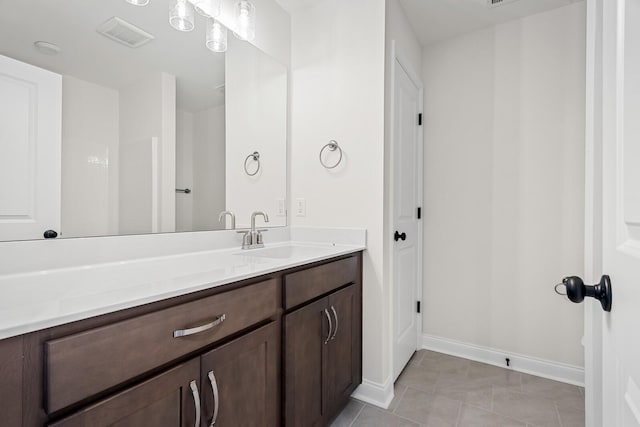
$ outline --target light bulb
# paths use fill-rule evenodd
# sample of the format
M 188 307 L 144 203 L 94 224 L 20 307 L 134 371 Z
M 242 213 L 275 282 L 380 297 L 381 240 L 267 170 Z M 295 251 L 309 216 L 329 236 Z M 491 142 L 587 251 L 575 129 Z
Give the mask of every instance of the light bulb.
M 169 16 L 169 22 L 171 26 L 177 30 L 187 32 L 193 30 L 195 26 L 194 17 L 195 14 L 193 5 L 187 0 L 172 0 L 170 4 L 171 4 Z
M 227 28 L 223 26 L 220 22 L 212 18 L 207 19 L 206 44 L 207 48 L 215 52 L 225 52 L 227 49 Z
M 256 13 L 255 6 L 247 0 L 239 0 L 236 6 L 237 26 L 234 35 L 242 40 L 254 41 L 255 37 L 255 29 Z
M 194 7 L 196 12 L 205 17 L 215 18 L 219 16 L 221 11 L 221 0 L 190 0 Z
M 131 4 L 138 6 L 146 6 L 149 2 L 151 0 L 124 0 Z

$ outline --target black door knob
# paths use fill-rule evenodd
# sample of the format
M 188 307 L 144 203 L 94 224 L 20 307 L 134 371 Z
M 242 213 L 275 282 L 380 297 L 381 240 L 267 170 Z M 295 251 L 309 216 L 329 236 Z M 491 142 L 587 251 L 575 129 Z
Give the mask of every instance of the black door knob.
M 43 235 L 44 238 L 47 239 L 52 239 L 57 237 L 58 235 L 56 231 L 52 230 L 46 230 Z
M 395 231 L 394 238 L 395 241 L 401 240 L 405 241 L 406 239 L 406 233 L 400 233 L 397 231 Z
M 564 285 L 566 289 L 566 295 L 573 303 L 581 303 L 585 297 L 591 297 L 599 300 L 604 311 L 610 312 L 612 305 L 612 293 L 610 277 L 607 275 L 603 275 L 599 283 L 592 286 L 585 285 L 583 281 L 580 277 L 574 276 L 567 277 L 563 279 L 562 283 L 556 285 L 556 292 L 558 292 L 558 286 Z

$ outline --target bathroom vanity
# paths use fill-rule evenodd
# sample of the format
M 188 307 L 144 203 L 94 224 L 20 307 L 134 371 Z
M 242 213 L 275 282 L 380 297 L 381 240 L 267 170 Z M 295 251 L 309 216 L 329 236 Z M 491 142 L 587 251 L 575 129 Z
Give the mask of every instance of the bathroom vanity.
M 214 281 L 211 287 L 141 305 L 6 338 L 0 341 L 0 424 L 10 426 L 173 426 L 271 426 L 328 425 L 361 381 L 362 339 L 362 247 L 311 247 L 282 245 L 260 250 L 218 254 L 217 256 L 254 265 L 254 273 L 236 281 L 229 278 Z

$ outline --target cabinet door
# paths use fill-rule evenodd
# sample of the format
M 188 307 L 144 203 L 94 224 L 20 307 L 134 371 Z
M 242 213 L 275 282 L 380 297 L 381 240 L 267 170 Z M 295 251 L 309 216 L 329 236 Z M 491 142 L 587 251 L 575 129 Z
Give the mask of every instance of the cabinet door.
M 325 311 L 329 299 L 324 298 L 316 302 L 303 307 L 285 316 L 284 325 L 285 355 L 284 371 L 285 383 L 284 403 L 285 411 L 285 425 L 290 426 L 311 426 L 322 425 L 324 412 L 323 397 L 323 356 L 327 346 L 324 344 L 328 333 L 328 322 Z
M 200 410 L 199 382 L 200 364 L 198 358 L 164 372 L 140 384 L 87 407 L 59 421 L 49 424 L 50 427 L 66 427 L 85 426 L 100 427 L 104 426 L 127 427 L 136 427 L 145 425 L 157 427 L 188 427 L 197 426 L 197 417 Z M 82 374 L 81 370 L 78 375 Z
M 202 356 L 201 383 L 203 387 L 202 397 L 203 409 L 202 425 L 221 427 L 259 426 L 278 426 L 280 422 L 280 390 L 279 386 L 280 368 L 280 322 L 273 322 L 216 349 Z
M 325 409 L 328 414 L 332 414 L 348 400 L 350 395 L 361 381 L 361 326 L 360 301 L 356 285 L 352 285 L 330 295 L 328 304 L 329 310 L 333 317 L 333 329 L 330 340 L 327 346 L 327 355 L 325 369 L 324 399 L 326 403 Z

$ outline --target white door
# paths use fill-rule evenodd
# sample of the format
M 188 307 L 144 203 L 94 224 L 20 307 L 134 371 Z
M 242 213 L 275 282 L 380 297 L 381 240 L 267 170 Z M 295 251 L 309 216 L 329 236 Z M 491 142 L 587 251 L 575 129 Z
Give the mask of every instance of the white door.
M 611 312 L 594 315 L 594 322 L 601 322 L 602 338 L 594 337 L 594 345 L 602 348 L 602 390 L 591 390 L 602 403 L 602 420 L 593 420 L 591 424 L 617 427 L 640 426 L 640 24 L 640 0 L 588 0 L 594 17 L 595 39 L 599 40 L 593 50 L 597 60 L 593 62 L 601 65 L 601 78 L 594 79 L 595 94 L 602 92 L 602 101 L 595 104 L 597 112 L 601 112 L 602 180 L 598 173 L 598 163 L 594 163 L 593 183 L 596 194 L 601 191 L 602 205 L 602 273 L 610 275 L 613 289 L 613 303 Z M 599 209 L 595 208 L 593 216 L 597 219 Z
M 60 234 L 61 132 L 61 99 L 62 79 L 60 75 L 0 55 L 0 240 L 42 239 L 45 230 L 53 230 Z
M 395 58 L 393 109 L 393 225 L 394 240 L 392 242 L 393 250 L 394 328 L 394 379 L 398 377 L 418 347 L 418 325 L 419 317 L 417 313 L 420 262 L 421 229 L 417 215 L 421 197 L 421 168 L 422 152 L 421 135 L 418 117 L 421 111 L 421 90 L 400 63 Z

